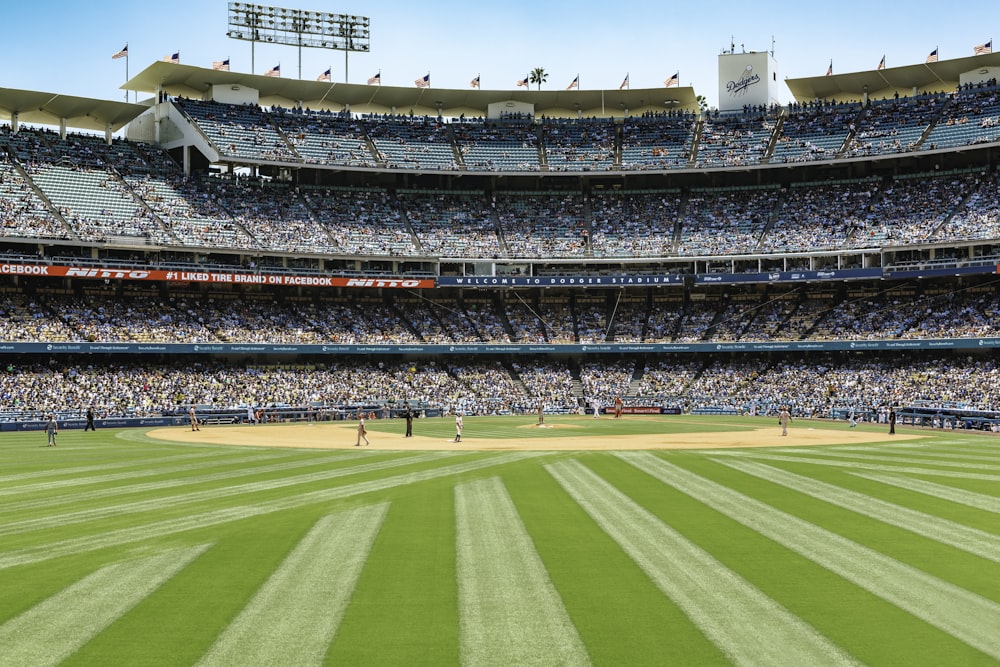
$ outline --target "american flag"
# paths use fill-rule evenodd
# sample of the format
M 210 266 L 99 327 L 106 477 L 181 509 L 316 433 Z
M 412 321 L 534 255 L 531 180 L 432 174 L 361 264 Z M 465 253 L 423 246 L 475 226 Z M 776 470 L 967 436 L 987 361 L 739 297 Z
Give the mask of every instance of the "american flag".
M 933 63 L 938 61 L 939 57 L 938 48 L 936 48 L 927 56 L 925 63 Z
M 265 72 L 263 76 L 270 77 L 280 77 L 280 64 L 273 67 Z
M 119 59 L 124 57 L 128 57 L 128 45 L 126 44 L 121 50 L 112 55 L 112 59 Z
M 169 62 L 175 64 L 179 64 L 179 52 L 176 52 L 171 55 L 164 56 L 162 61 Z
M 329 68 L 326 70 L 317 77 L 317 81 L 331 81 L 331 69 Z
M 430 86 L 430 77 L 429 73 L 418 79 L 414 81 L 415 85 L 419 88 L 425 88 Z
M 531 76 L 527 75 L 523 78 L 524 79 L 518 80 L 517 85 L 519 87 L 527 87 L 529 84 L 530 77 Z
M 620 90 L 625 89 L 629 87 L 629 74 L 627 74 L 622 83 L 619 87 Z
M 475 88 L 480 88 L 480 75 L 478 75 L 470 81 L 470 87 Z
M 974 46 L 974 55 L 980 55 L 992 53 L 992 39 L 985 43 L 978 45 Z
M 213 61 L 212 66 L 213 70 L 230 71 L 230 59 L 228 58 L 221 61 Z
M 881 70 L 885 69 L 886 63 L 885 59 L 885 55 L 883 55 L 878 65 L 877 70 Z
M 380 72 L 375 75 L 367 79 L 368 85 L 379 84 L 380 86 L 381 80 L 381 76 Z
M 827 71 L 826 72 L 826 76 L 832 76 L 833 72 L 832 59 L 831 61 Z
M 666 87 L 677 86 L 679 85 L 679 72 L 673 75 L 664 82 Z
M 575 88 L 579 89 L 579 75 L 577 75 L 575 79 L 567 86 L 567 90 L 573 89 Z

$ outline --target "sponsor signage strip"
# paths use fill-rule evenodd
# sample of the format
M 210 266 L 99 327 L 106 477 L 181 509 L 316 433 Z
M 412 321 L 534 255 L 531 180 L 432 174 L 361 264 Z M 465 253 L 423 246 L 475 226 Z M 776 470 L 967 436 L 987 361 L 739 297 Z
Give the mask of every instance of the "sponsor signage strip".
M 116 428 L 150 426 L 170 426 L 187 425 L 188 417 L 174 416 L 172 417 L 118 418 L 95 419 L 96 428 Z M 5 422 L 0 423 L 0 432 L 23 431 L 41 431 L 46 428 L 47 422 L 43 420 L 31 421 Z M 86 419 L 67 419 L 58 421 L 60 430 L 67 429 L 83 429 L 86 425 Z
M 248 344 L 230 343 L 208 344 L 166 343 L 161 344 L 139 343 L 0 343 L 0 355 L 41 354 L 165 354 L 169 355 L 210 354 L 378 355 L 465 355 L 510 354 L 514 355 L 549 354 L 583 355 L 600 354 L 638 354 L 729 352 L 803 352 L 826 351 L 968 349 L 1000 348 L 1000 337 L 990 338 L 904 339 L 882 340 L 785 341 L 702 343 L 551 344 L 454 344 L 363 345 L 347 344 Z
M 677 274 L 600 276 L 443 276 L 435 278 L 371 277 L 347 277 L 235 272 L 194 271 L 133 268 L 102 268 L 55 265 L 0 263 L 0 275 L 188 283 L 244 284 L 344 288 L 376 288 L 431 289 L 438 287 L 504 288 L 509 287 L 617 287 L 640 286 L 678 286 L 684 284 L 685 276 Z M 892 271 L 879 268 L 761 272 L 732 274 L 726 273 L 697 274 L 689 276 L 696 285 L 747 283 L 860 280 L 867 279 L 903 279 L 1000 272 L 998 265 L 982 265 L 969 267 Z
M 56 265 L 16 264 L 0 263 L 0 275 L 45 276 L 49 277 L 193 283 L 259 284 L 264 285 L 288 286 L 429 289 L 435 286 L 434 279 L 375 277 L 343 277 L 235 272 L 191 271 L 132 268 L 99 268 Z
M 442 276 L 437 278 L 437 286 L 442 287 L 546 287 L 562 286 L 593 287 L 611 286 L 615 287 L 632 286 L 683 285 L 684 276 L 671 274 L 655 275 L 584 276 Z
M 851 269 L 808 271 L 792 271 L 731 274 L 696 274 L 693 281 L 697 284 L 720 284 L 745 283 L 819 281 L 871 279 L 879 279 L 883 277 L 883 272 L 881 268 L 870 268 L 868 269 Z

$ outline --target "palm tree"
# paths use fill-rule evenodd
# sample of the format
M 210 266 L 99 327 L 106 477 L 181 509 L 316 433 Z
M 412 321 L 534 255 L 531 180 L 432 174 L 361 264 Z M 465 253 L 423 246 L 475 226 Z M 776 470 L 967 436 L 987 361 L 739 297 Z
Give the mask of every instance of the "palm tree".
M 530 83 L 535 83 L 538 85 L 538 89 L 540 90 L 541 84 L 547 81 L 548 73 L 541 67 L 536 67 L 530 72 L 529 77 Z

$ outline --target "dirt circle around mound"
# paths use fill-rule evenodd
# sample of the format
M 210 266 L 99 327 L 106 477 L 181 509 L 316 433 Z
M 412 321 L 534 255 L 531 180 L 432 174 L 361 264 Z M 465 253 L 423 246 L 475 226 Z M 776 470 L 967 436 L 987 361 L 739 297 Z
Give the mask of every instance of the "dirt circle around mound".
M 780 427 L 766 427 L 706 433 L 659 433 L 615 436 L 587 435 L 585 424 L 552 425 L 576 430 L 573 436 L 488 439 L 475 437 L 473 425 L 467 422 L 465 440 L 456 444 L 449 439 L 416 435 L 407 439 L 401 434 L 369 430 L 367 450 L 404 451 L 448 450 L 488 451 L 582 451 L 625 450 L 683 450 L 866 444 L 885 441 L 889 436 L 883 431 L 856 430 L 832 423 L 798 424 L 789 428 L 788 437 L 781 436 Z M 320 422 L 311 424 L 302 423 L 261 425 L 207 426 L 196 432 L 186 427 L 159 428 L 148 431 L 147 435 L 152 438 L 183 443 L 315 449 L 352 449 L 357 439 L 357 425 L 351 422 Z M 892 435 L 893 441 L 922 439 L 927 436 L 911 434 Z M 526 428 L 536 429 L 538 425 L 530 424 Z

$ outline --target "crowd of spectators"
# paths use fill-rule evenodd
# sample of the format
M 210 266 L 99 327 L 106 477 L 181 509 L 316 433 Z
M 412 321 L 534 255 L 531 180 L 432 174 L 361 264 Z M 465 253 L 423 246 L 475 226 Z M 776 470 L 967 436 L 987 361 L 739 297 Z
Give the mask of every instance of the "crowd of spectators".
M 510 290 L 492 296 L 469 292 L 430 295 L 404 290 L 382 296 L 366 289 L 344 294 L 309 293 L 254 287 L 203 291 L 182 287 L 165 290 L 152 284 L 114 288 L 88 282 L 75 290 L 32 284 L 27 290 L 8 284 L 0 293 L 0 342 L 198 342 L 318 344 L 332 343 L 353 344 L 466 343 L 575 344 L 656 342 L 914 339 L 991 337 L 1000 335 L 1000 293 L 996 282 L 986 278 L 961 284 L 935 281 L 906 281 L 820 287 L 805 285 L 721 289 L 715 286 L 686 294 L 679 290 L 650 293 L 645 287 L 624 292 L 615 289 L 586 291 Z
M 494 197 L 494 204 L 509 253 L 516 257 L 544 257 L 583 256 L 588 244 L 584 233 L 590 234 L 584 219 L 584 199 L 580 193 L 522 191 L 499 193 Z
M 225 156 L 366 168 L 496 171 L 557 171 L 671 169 L 697 167 L 730 167 L 769 163 L 799 162 L 897 153 L 911 150 L 972 144 L 995 140 L 1000 121 L 994 85 L 978 84 L 950 93 L 940 92 L 859 102 L 816 101 L 778 106 L 747 107 L 737 112 L 704 114 L 700 121 L 687 110 L 627 115 L 618 127 L 608 119 L 536 119 L 526 114 L 508 114 L 499 119 L 382 114 L 354 115 L 350 113 L 223 104 L 181 99 L 176 102 Z M 922 136 L 929 127 L 933 131 L 926 141 Z
M 609 407 L 614 405 L 616 397 L 624 398 L 629 395 L 630 386 L 635 372 L 635 362 L 630 360 L 612 361 L 585 361 L 580 366 L 580 380 L 583 394 L 589 405 L 595 401 L 602 406 Z
M 11 163 L 0 162 L 0 237 L 25 237 L 70 239 L 69 231 L 52 213 Z
M 62 139 L 55 133 L 31 129 L 0 135 L 10 160 L 0 160 L 0 224 L 9 237 L 66 238 L 100 242 L 122 237 L 169 247 L 215 247 L 270 252 L 481 258 L 514 257 L 645 257 L 726 255 L 873 248 L 1000 236 L 996 171 L 969 171 L 770 186 L 678 190 L 508 191 L 475 191 L 298 185 L 235 174 L 185 178 L 169 154 L 156 146 L 116 139 L 109 144 L 81 134 Z
M 46 412 L 81 414 L 89 406 L 101 417 L 138 417 L 182 415 L 190 404 L 205 410 L 271 409 L 313 406 L 322 417 L 344 406 L 375 405 L 440 409 L 472 415 L 532 413 L 540 403 L 547 412 L 576 412 L 589 405 L 611 406 L 618 395 L 626 404 L 675 408 L 685 411 L 730 411 L 740 414 L 773 414 L 786 405 L 795 417 L 841 417 L 851 408 L 872 416 L 878 406 L 947 406 L 956 411 L 995 411 L 1000 409 L 1000 364 L 992 357 L 905 353 L 891 357 L 827 354 L 802 357 L 719 356 L 710 358 L 676 355 L 650 360 L 588 360 L 575 372 L 567 362 L 535 357 L 520 358 L 508 364 L 493 360 L 463 362 L 343 360 L 303 364 L 229 364 L 219 361 L 184 360 L 157 362 L 99 360 L 8 363 L 0 377 L 0 420 L 18 420 Z
M 896 178 L 887 183 L 878 197 L 873 198 L 868 215 L 857 220 L 857 224 L 846 244 L 850 247 L 873 247 L 925 243 L 935 240 L 935 232 L 950 215 L 957 210 L 964 199 L 976 188 L 979 174 L 966 173 L 937 177 Z
M 490 121 L 471 123 L 460 123 L 453 126 L 452 132 L 464 166 L 471 171 L 506 171 L 525 172 L 538 171 L 540 167 L 538 129 L 534 122 L 518 119 L 507 121 Z
M 459 167 L 452 143 L 449 125 L 439 118 L 392 116 L 367 123 L 367 131 L 384 165 L 389 168 L 449 170 L 455 170 Z
M 921 145 L 921 149 L 932 150 L 970 144 L 989 143 L 1000 139 L 1000 90 L 997 86 L 997 82 L 994 77 L 990 81 L 960 85 L 953 97 L 951 104 L 947 106 L 927 137 Z
M 768 162 L 772 164 L 783 163 L 805 162 L 835 159 L 841 152 L 863 108 L 860 103 L 816 101 L 804 103 L 791 103 L 781 125 L 781 129 Z
M 382 188 L 314 188 L 302 187 L 303 199 L 327 230 L 339 249 L 343 252 L 354 254 L 381 255 L 413 255 L 418 253 L 412 235 L 390 194 Z
M 579 407 L 581 396 L 574 386 L 572 370 L 564 363 L 546 359 L 531 359 L 530 361 L 518 360 L 511 363 L 512 370 L 525 388 L 527 404 L 537 407 L 539 402 L 548 410 L 576 411 Z
M 546 165 L 550 171 L 607 171 L 615 168 L 616 138 L 616 127 L 609 119 L 586 119 L 557 121 L 549 119 L 541 125 Z
M 682 220 L 678 252 L 683 255 L 724 255 L 748 253 L 756 249 L 772 214 L 776 191 L 772 188 L 729 188 L 725 189 L 694 189 L 688 196 L 685 214 Z
M 693 145 L 696 120 L 694 115 L 686 112 L 669 111 L 654 114 L 647 112 L 637 116 L 626 117 L 622 122 L 621 135 L 621 170 L 662 170 L 687 167 L 690 160 L 690 155 Z
M 281 252 L 299 251 L 306 247 L 312 252 L 327 254 L 337 252 L 339 247 L 310 210 L 295 188 L 283 183 L 264 182 L 248 179 L 206 179 L 204 183 L 206 192 L 218 205 L 232 217 L 234 223 L 244 230 L 250 230 L 259 247 Z
M 400 190 L 398 195 L 411 227 L 419 239 L 423 253 L 433 256 L 462 257 L 498 257 L 503 255 L 492 210 L 487 204 L 485 193 L 474 191 L 446 191 Z
M 368 138 L 362 121 L 344 113 L 334 113 L 322 111 L 310 112 L 299 109 L 286 109 L 272 106 L 271 113 L 279 127 L 299 155 L 309 164 L 338 164 L 352 167 L 373 168 L 377 166 L 375 157 L 367 143 Z
M 741 112 L 708 115 L 704 118 L 697 144 L 696 166 L 700 168 L 745 166 L 759 164 L 765 156 L 777 122 L 778 107 L 747 109 Z
M 789 188 L 784 192 L 774 216 L 773 222 L 762 239 L 759 249 L 765 252 L 803 251 L 842 248 L 860 230 L 865 230 L 873 219 L 873 203 L 881 192 L 881 182 L 876 179 L 827 183 L 815 183 Z
M 299 163 L 303 161 L 301 156 L 294 151 L 286 135 L 279 131 L 270 112 L 255 104 L 231 104 L 182 98 L 174 98 L 177 107 L 194 120 L 197 126 L 212 143 L 221 156 L 262 161 L 274 161 L 290 163 Z
M 951 217 L 947 218 L 936 235 L 936 239 L 941 241 L 956 239 L 983 239 L 1000 238 L 1000 172 L 994 171 L 982 176 L 978 186 Z
M 595 191 L 590 198 L 592 232 L 589 236 L 594 256 L 666 256 L 673 253 L 674 231 L 680 200 L 680 191 L 630 191 Z
M 870 102 L 860 116 L 843 155 L 847 157 L 882 155 L 915 150 L 923 134 L 936 120 L 949 100 L 947 96 L 940 94 L 925 94 L 913 97 L 898 97 Z

